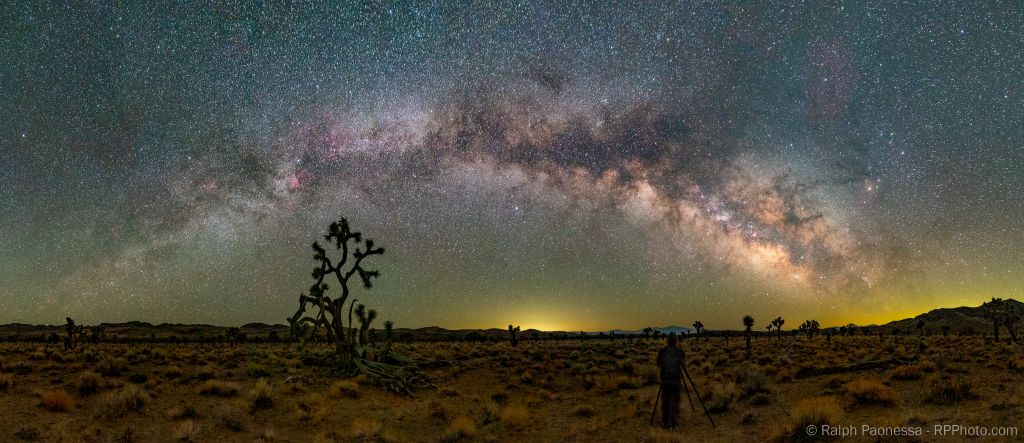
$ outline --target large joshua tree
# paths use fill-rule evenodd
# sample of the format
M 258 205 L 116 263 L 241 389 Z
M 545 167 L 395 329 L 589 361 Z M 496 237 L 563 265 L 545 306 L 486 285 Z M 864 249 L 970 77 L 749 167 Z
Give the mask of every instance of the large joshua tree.
M 754 323 L 753 317 L 749 315 L 745 315 L 742 320 L 745 328 L 745 338 L 746 356 L 746 360 L 750 360 L 751 350 L 751 330 Z
M 293 335 L 301 332 L 302 324 L 311 324 L 317 329 L 324 328 L 329 342 L 334 342 L 336 363 L 340 370 L 352 373 L 362 373 L 374 379 L 383 386 L 398 392 L 411 394 L 410 387 L 432 385 L 421 376 L 413 360 L 389 352 L 378 357 L 375 362 L 365 358 L 366 332 L 377 313 L 372 310 L 366 311 L 364 305 L 358 305 L 361 323 L 357 340 L 352 316 L 356 299 L 349 300 L 354 282 L 360 282 L 367 289 L 371 289 L 373 279 L 379 277 L 379 271 L 366 269 L 364 262 L 368 257 L 385 253 L 383 248 L 374 246 L 373 239 L 363 240 L 361 233 L 352 231 L 347 220 L 343 218 L 339 221 L 331 223 L 324 238 L 341 253 L 334 261 L 329 256 L 326 249 L 317 242 L 312 244 L 316 266 L 312 272 L 314 281 L 309 290 L 309 295 L 301 294 L 299 298 L 299 309 L 288 319 Z M 339 286 L 334 296 L 327 295 L 330 286 L 324 280 L 333 275 Z M 316 315 L 304 316 L 309 305 L 316 309 Z M 348 322 L 344 322 L 347 307 Z
M 332 222 L 324 239 L 334 245 L 341 252 L 336 261 L 331 259 L 325 249 L 317 241 L 312 244 L 317 265 L 312 272 L 314 281 L 309 290 L 309 295 L 300 294 L 298 311 L 287 321 L 293 325 L 309 322 L 314 325 L 315 332 L 324 327 L 329 340 L 335 343 L 337 354 L 344 366 L 351 366 L 351 360 L 355 352 L 351 337 L 347 334 L 343 313 L 351 292 L 352 277 L 357 277 L 366 289 L 371 289 L 373 279 L 379 277 L 379 271 L 367 270 L 364 266 L 364 260 L 368 257 L 385 253 L 383 248 L 374 246 L 373 240 L 369 239 L 363 240 L 361 233 L 352 231 L 347 220 L 343 218 L 336 222 Z M 340 294 L 333 297 L 326 295 L 329 285 L 324 280 L 332 274 L 338 282 Z M 309 304 L 317 309 L 316 316 L 303 317 Z M 348 328 L 353 328 L 350 314 Z

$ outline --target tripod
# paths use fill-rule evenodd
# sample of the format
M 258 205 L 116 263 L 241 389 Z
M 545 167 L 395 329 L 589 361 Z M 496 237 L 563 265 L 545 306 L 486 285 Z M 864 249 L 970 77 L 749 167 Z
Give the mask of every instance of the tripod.
M 691 408 L 695 413 L 695 408 L 686 382 L 689 381 L 689 384 L 693 387 L 694 393 L 702 407 L 705 415 L 710 422 L 713 428 L 717 428 L 702 399 L 692 378 L 684 365 L 682 368 L 685 376 L 683 384 Z M 656 413 L 659 399 L 663 388 L 659 385 L 659 389 L 655 395 L 655 400 L 650 419 L 650 425 L 653 425 L 654 417 Z

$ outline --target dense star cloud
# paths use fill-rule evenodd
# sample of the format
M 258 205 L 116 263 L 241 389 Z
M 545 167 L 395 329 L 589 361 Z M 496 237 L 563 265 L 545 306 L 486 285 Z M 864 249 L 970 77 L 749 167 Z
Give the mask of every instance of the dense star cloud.
M 310 282 L 311 244 L 340 215 L 389 251 L 377 261 L 383 275 L 370 293 L 359 296 L 401 326 L 491 327 L 513 322 L 547 329 L 600 329 L 702 321 L 712 327 L 733 326 L 743 314 L 812 318 L 828 323 L 875 322 L 937 306 L 1022 296 L 1024 231 L 1017 227 L 1024 212 L 1024 96 L 1024 19 L 1012 4 L 922 9 L 923 4 L 874 9 L 866 6 L 747 5 L 713 2 L 654 5 L 365 3 L 360 5 L 41 6 L 14 5 L 0 11 L 3 26 L 0 111 L 8 117 L 0 125 L 0 322 L 56 322 L 68 314 L 81 321 L 281 322 Z

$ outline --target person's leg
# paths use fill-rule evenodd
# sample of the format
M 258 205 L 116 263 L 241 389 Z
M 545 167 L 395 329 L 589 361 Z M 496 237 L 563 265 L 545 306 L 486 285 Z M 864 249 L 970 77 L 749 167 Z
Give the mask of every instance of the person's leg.
M 669 404 L 671 409 L 670 422 L 670 428 L 676 428 L 677 426 L 680 408 L 681 395 L 680 394 L 680 386 L 676 385 L 672 391 L 671 397 L 668 404 Z
M 661 416 L 662 414 L 661 421 L 662 427 L 667 428 L 671 427 L 670 416 L 671 418 L 671 407 L 670 403 L 671 395 L 671 391 L 675 388 L 669 384 L 663 384 L 661 390 Z

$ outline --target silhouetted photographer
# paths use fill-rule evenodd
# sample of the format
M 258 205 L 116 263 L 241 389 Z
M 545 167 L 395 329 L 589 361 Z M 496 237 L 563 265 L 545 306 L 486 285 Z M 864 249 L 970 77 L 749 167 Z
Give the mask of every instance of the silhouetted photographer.
M 666 428 L 676 428 L 681 400 L 681 390 L 683 386 L 683 374 L 685 362 L 685 353 L 680 347 L 675 333 L 669 333 L 666 339 L 666 346 L 658 351 L 657 361 L 660 371 L 660 394 L 662 405 L 662 426 Z

